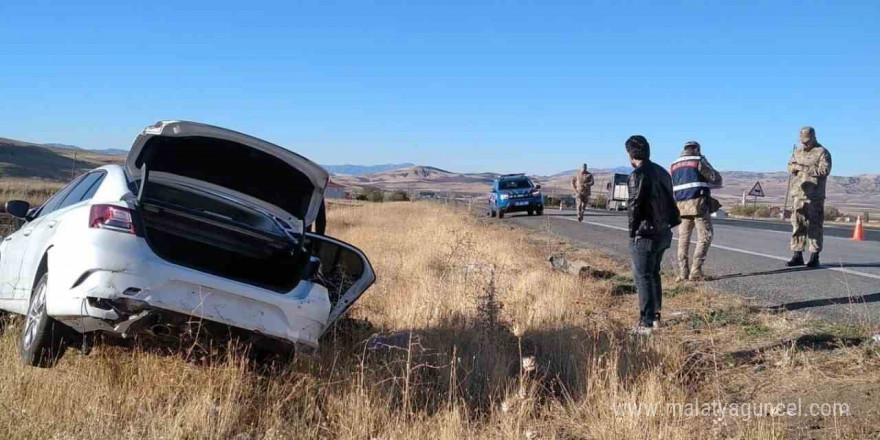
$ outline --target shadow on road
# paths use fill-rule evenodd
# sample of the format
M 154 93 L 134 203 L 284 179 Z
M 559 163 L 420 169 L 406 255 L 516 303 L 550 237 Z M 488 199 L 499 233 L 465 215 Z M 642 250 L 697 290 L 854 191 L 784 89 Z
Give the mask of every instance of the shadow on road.
M 772 275 L 785 274 L 803 271 L 827 269 L 834 268 L 880 268 L 880 263 L 841 263 L 837 264 L 824 264 L 816 268 L 811 268 L 803 266 L 799 267 L 786 267 L 772 270 L 742 273 L 737 273 L 712 277 L 711 277 L 710 281 L 722 280 L 755 276 Z
M 880 268 L 880 263 L 837 263 L 835 264 L 824 264 L 820 267 L 827 268 L 838 268 L 836 267 L 843 268 Z
M 710 281 L 724 280 L 729 279 L 749 277 L 755 276 L 772 275 L 783 274 L 813 270 L 819 270 L 806 267 L 793 267 L 789 268 L 785 268 L 763 271 L 744 273 L 738 273 L 711 277 Z
M 875 294 L 860 295 L 818 299 L 788 303 L 778 305 L 765 308 L 765 310 L 773 312 L 790 311 L 798 310 L 807 308 L 846 304 L 859 304 L 876 302 L 880 302 L 880 293 L 873 293 Z

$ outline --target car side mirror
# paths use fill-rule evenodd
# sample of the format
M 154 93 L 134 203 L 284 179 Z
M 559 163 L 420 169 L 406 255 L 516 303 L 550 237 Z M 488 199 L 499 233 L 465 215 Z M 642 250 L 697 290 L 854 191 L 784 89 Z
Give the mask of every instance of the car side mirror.
M 542 186 L 539 184 L 538 183 L 535 187 L 535 189 L 541 189 Z
M 20 219 L 27 220 L 30 208 L 30 204 L 28 202 L 19 200 L 13 200 L 6 202 L 5 207 L 6 212 L 16 218 Z

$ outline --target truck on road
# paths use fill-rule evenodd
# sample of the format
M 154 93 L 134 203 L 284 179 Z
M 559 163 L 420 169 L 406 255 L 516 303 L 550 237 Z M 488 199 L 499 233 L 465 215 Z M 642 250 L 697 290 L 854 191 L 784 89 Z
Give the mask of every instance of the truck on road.
M 628 198 L 627 174 L 615 173 L 608 183 L 606 188 L 607 192 L 607 209 L 615 211 L 622 210 L 626 210 L 626 202 Z

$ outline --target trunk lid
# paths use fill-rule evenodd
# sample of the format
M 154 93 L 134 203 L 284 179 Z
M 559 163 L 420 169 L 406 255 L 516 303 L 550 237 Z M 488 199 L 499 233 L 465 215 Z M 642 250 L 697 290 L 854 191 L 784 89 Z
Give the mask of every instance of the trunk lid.
M 125 167 L 131 182 L 142 180 L 146 173 L 147 181 L 184 182 L 191 186 L 253 204 L 289 222 L 296 219 L 307 225 L 312 224 L 317 217 L 329 178 L 327 171 L 308 159 L 274 144 L 238 132 L 200 123 L 180 121 L 161 121 L 144 129 L 135 141 L 128 155 Z

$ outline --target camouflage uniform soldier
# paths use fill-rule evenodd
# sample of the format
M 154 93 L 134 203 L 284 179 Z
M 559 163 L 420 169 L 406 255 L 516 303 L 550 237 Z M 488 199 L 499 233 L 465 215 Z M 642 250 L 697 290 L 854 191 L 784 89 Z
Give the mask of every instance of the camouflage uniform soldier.
M 594 181 L 592 174 L 587 171 L 587 164 L 583 164 L 582 169 L 571 178 L 571 185 L 575 193 L 574 195 L 576 202 L 578 217 L 578 221 L 582 221 L 584 216 L 584 212 L 586 208 Z
M 721 205 L 710 196 L 710 187 L 722 185 L 722 177 L 701 153 L 700 143 L 693 141 L 686 143 L 680 157 L 672 164 L 671 171 L 674 195 L 682 220 L 678 230 L 678 258 L 680 271 L 676 281 L 692 280 L 696 282 L 705 278 L 702 268 L 714 234 L 710 214 Z M 690 240 L 694 229 L 697 229 L 697 242 L 692 261 L 689 265 Z
M 830 153 L 817 141 L 814 128 L 807 126 L 800 130 L 800 141 L 802 145 L 795 150 L 788 165 L 788 170 L 792 175 L 790 190 L 793 202 L 792 209 L 792 222 L 793 230 L 790 249 L 794 252 L 792 259 L 786 264 L 790 267 L 804 265 L 803 252 L 807 247 L 811 253 L 807 267 L 817 267 L 819 263 L 819 254 L 822 250 L 823 240 L 824 205 L 826 181 L 831 171 L 832 165 Z

